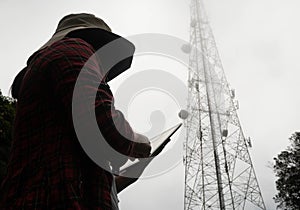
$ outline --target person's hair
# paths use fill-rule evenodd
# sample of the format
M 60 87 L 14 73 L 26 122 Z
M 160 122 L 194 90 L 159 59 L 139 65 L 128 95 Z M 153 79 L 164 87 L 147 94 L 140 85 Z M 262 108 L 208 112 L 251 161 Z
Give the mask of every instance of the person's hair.
M 22 69 L 17 75 L 14 79 L 14 80 L 11 87 L 11 94 L 14 99 L 18 99 L 19 98 L 19 94 L 22 82 L 27 70 L 27 67 L 26 67 Z

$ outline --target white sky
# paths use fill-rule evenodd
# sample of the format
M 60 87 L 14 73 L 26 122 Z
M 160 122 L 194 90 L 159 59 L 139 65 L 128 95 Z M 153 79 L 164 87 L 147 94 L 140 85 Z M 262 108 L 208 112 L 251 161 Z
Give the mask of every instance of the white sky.
M 288 145 L 288 137 L 299 128 L 300 113 L 296 110 L 300 105 L 300 101 L 297 91 L 300 87 L 299 78 L 299 61 L 298 49 L 300 45 L 299 14 L 300 2 L 296 0 L 211 0 L 205 2 L 211 25 L 228 81 L 235 90 L 240 106 L 239 115 L 245 135 L 251 136 L 253 145 L 251 153 L 254 164 L 267 209 L 275 209 L 272 198 L 276 192 L 274 183 L 275 178 L 268 162 Z M 84 12 L 92 13 L 104 19 L 116 33 L 126 36 L 148 32 L 169 34 L 188 41 L 189 34 L 189 1 L 179 0 L 112 0 L 108 1 L 100 0 L 70 0 L 60 1 L 56 0 L 48 1 L 29 0 L 25 1 L 7 0 L 0 0 L 0 25 L 1 29 L 0 50 L 1 63 L 0 80 L 0 88 L 6 96 L 14 77 L 25 64 L 28 57 L 51 37 L 60 18 L 69 13 Z M 156 178 L 138 181 L 120 195 L 120 209 L 183 209 L 183 168 L 179 166 L 170 172 Z

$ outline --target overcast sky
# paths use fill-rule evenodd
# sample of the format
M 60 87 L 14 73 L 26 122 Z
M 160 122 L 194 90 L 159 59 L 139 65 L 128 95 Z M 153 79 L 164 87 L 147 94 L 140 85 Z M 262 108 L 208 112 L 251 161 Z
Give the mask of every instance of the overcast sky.
M 273 158 L 289 144 L 288 139 L 291 134 L 299 129 L 300 114 L 297 108 L 300 107 L 300 101 L 298 91 L 300 87 L 299 58 L 298 49 L 300 45 L 299 14 L 300 2 L 297 0 L 211 0 L 205 2 L 207 11 L 227 78 L 232 87 L 236 90 L 236 97 L 239 101 L 240 107 L 238 112 L 244 133 L 252 139 L 253 147 L 250 152 L 267 209 L 274 209 L 275 205 L 272 199 L 276 192 L 274 183 L 275 179 L 272 169 L 268 167 Z M 0 88 L 4 94 L 8 95 L 9 88 L 15 75 L 25 64 L 28 57 L 51 37 L 60 18 L 69 13 L 82 12 L 92 13 L 104 19 L 111 27 L 113 31 L 124 36 L 145 33 L 161 33 L 175 36 L 187 41 L 189 36 L 189 1 L 181 0 L 106 0 L 70 0 L 60 1 L 56 0 L 48 1 L 29 0 L 25 1 L 7 0 L 0 0 L 0 25 L 1 29 L 0 50 L 1 63 L 0 80 Z M 176 168 L 163 175 L 153 178 L 139 181 L 120 194 L 120 209 L 183 209 L 183 167 L 179 164 Z M 121 77 L 111 86 L 115 91 L 122 82 Z M 166 117 L 174 120 L 174 116 Z M 151 68 L 145 65 L 144 69 Z

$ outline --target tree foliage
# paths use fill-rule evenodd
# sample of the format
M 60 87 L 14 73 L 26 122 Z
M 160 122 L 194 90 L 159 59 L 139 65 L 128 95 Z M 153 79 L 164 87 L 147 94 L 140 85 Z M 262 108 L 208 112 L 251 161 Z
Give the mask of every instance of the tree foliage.
M 9 97 L 3 96 L 1 90 L 0 93 L 0 185 L 6 172 L 6 168 L 10 149 L 12 137 L 12 130 L 15 113 L 15 101 Z
M 278 203 L 278 208 L 282 209 L 295 210 L 300 210 L 300 132 L 296 132 L 290 137 L 291 145 L 287 150 L 283 151 L 275 158 L 274 157 L 275 163 L 274 168 L 276 175 L 279 178 L 276 182 L 276 186 L 278 193 L 274 198 L 276 203 Z

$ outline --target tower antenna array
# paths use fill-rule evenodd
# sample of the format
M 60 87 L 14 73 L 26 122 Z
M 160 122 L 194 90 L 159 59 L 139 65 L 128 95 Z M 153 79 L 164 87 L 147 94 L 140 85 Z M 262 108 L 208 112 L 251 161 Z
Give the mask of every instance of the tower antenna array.
M 184 206 L 185 210 L 199 209 L 204 210 L 216 209 L 220 210 L 231 209 L 238 210 L 243 209 L 266 209 L 258 183 L 248 149 L 249 145 L 247 140 L 244 135 L 237 114 L 238 104 L 235 98 L 235 91 L 231 90 L 225 76 L 214 38 L 205 13 L 202 0 L 191 0 L 190 44 L 190 51 L 190 64 L 188 80 L 188 110 L 190 114 L 185 124 L 187 129 L 185 145 L 185 155 L 184 159 L 185 169 L 185 191 Z

